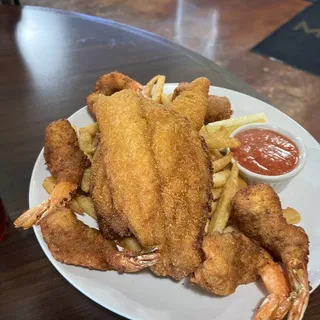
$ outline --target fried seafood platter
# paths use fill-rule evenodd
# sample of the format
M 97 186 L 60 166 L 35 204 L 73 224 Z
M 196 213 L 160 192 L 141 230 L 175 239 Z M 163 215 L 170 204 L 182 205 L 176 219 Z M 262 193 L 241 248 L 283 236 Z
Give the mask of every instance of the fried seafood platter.
M 45 252 L 49 250 L 52 258 L 61 263 L 86 273 L 86 277 L 104 277 L 112 287 L 116 283 L 123 283 L 123 295 L 139 291 L 139 287 L 148 288 L 148 283 L 156 284 L 162 293 L 167 282 L 178 301 L 188 290 L 208 303 L 218 296 L 228 299 L 240 294 L 246 284 L 260 281 L 264 297 L 258 305 L 252 304 L 252 319 L 302 319 L 307 306 L 310 293 L 307 268 L 309 259 L 309 240 L 305 230 L 296 225 L 301 219 L 299 212 L 290 207 L 283 207 L 279 196 L 269 184 L 249 184 L 241 173 L 241 160 L 233 156 L 242 143 L 232 132 L 245 125 L 267 121 L 263 113 L 232 117 L 233 107 L 227 97 L 209 94 L 210 80 L 202 77 L 178 85 L 170 92 L 165 91 L 165 76 L 156 76 L 144 85 L 116 71 L 101 76 L 87 97 L 87 110 L 81 110 L 73 116 L 73 121 L 58 119 L 47 126 L 45 135 L 43 156 L 47 169 L 42 185 L 47 194 L 44 200 L 21 214 L 15 222 L 15 227 L 27 229 L 33 226 L 41 230 Z M 173 302 L 161 297 L 154 309 L 170 308 Z M 229 317 L 228 312 L 219 309 L 216 314 L 225 314 Z M 133 277 L 133 283 L 128 284 L 127 277 Z M 153 318 L 162 318 L 160 310 Z M 142 314 L 136 313 L 136 317 L 149 318 Z M 125 275 L 129 273 L 139 274 L 140 277 Z M 116 303 L 111 310 L 118 312 Z M 184 287 L 176 282 L 183 280 Z M 157 287 L 147 289 L 156 292 Z M 248 295 L 248 303 L 254 299 Z M 214 309 L 211 318 L 216 318 Z M 76 277 L 69 282 L 76 283 Z

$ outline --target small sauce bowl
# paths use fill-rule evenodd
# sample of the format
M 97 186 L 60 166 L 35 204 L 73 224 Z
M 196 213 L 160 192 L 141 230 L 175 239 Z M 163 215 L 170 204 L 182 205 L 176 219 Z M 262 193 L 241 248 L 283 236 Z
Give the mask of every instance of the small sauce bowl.
M 299 151 L 299 157 L 297 165 L 290 171 L 286 173 L 279 175 L 264 175 L 253 172 L 244 167 L 238 162 L 240 174 L 244 177 L 249 184 L 268 184 L 278 193 L 285 189 L 291 180 L 299 174 L 306 164 L 307 156 L 306 148 L 301 138 L 288 131 L 284 129 L 270 124 L 264 123 L 254 123 L 252 124 L 245 125 L 235 130 L 230 136 L 235 136 L 240 132 L 252 129 L 264 129 L 273 131 L 282 135 L 288 138 L 293 141 L 296 145 Z M 235 159 L 231 160 L 234 164 Z

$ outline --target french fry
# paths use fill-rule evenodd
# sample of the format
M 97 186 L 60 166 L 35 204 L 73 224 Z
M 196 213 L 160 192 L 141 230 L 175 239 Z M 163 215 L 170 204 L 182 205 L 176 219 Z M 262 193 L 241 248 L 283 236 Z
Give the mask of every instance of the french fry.
M 289 208 L 283 209 L 283 215 L 285 218 L 287 222 L 287 223 L 292 224 L 296 224 L 300 222 L 301 221 L 301 217 L 299 212 L 296 210 L 292 208 L 288 207 Z
M 219 199 L 223 190 L 223 187 L 219 188 L 212 189 L 212 197 L 213 201 L 215 201 Z
M 211 204 L 211 210 L 212 211 L 208 212 L 208 218 L 211 218 L 214 213 L 214 211 L 215 211 L 217 207 L 218 201 L 212 201 Z
M 213 162 L 212 164 L 213 170 L 215 173 L 218 172 L 227 166 L 231 161 L 233 156 L 232 152 L 229 152 L 229 153 L 221 158 L 214 161 Z
M 86 213 L 94 219 L 97 220 L 97 218 L 95 210 L 93 201 L 91 198 L 91 197 L 80 195 L 75 198 L 76 200 L 84 211 Z
M 142 250 L 142 248 L 140 244 L 135 237 L 124 237 L 126 238 L 122 238 L 117 241 L 118 244 L 125 249 L 135 252 L 138 252 Z
M 95 151 L 97 143 L 96 138 L 97 134 L 99 130 L 98 125 L 97 123 L 93 123 L 79 129 L 79 136 L 78 134 L 79 145 L 80 149 L 86 154 L 88 158 L 92 161 L 93 155 Z
M 212 233 L 216 231 L 222 232 L 226 226 L 230 215 L 231 209 L 231 201 L 238 189 L 238 179 L 239 167 L 236 161 L 233 165 L 230 175 L 224 187 L 216 209 L 211 219 L 209 226 L 208 233 Z
M 154 85 L 157 81 L 160 75 L 157 75 L 151 79 L 145 86 L 145 91 L 147 96 L 151 98 L 152 96 L 152 92 Z
M 89 131 L 81 130 L 84 128 L 80 128 L 78 140 L 79 140 L 79 146 L 80 148 L 85 154 L 90 155 L 94 153 L 93 143 L 93 139 Z
M 170 101 L 169 102 L 168 96 L 166 96 L 162 91 L 161 96 L 161 103 L 165 106 L 169 105 Z
M 172 101 L 173 93 L 171 93 L 167 96 L 169 103 Z
M 90 181 L 91 167 L 89 167 L 84 170 L 82 179 L 81 184 L 81 188 L 84 192 L 88 193 L 90 189 Z
M 238 176 L 238 190 L 240 190 L 247 187 L 248 185 L 246 181 L 240 176 Z
M 212 134 L 207 132 L 204 136 L 206 142 L 210 150 L 211 149 L 234 148 L 238 147 L 240 146 L 240 142 L 234 137 L 229 137 L 229 134 L 225 127 L 221 127 L 219 130 Z
M 79 133 L 80 133 L 84 131 L 88 132 L 93 138 L 97 133 L 98 133 L 99 129 L 97 122 L 95 122 L 79 129 Z
M 162 75 L 159 75 L 156 83 L 154 91 L 152 95 L 152 100 L 157 101 L 155 102 L 161 103 L 161 93 L 162 93 L 165 82 L 166 77 Z
M 230 170 L 226 169 L 219 172 L 213 174 L 213 188 L 219 188 L 223 187 L 226 183 L 230 174 Z
M 42 184 L 43 188 L 47 191 L 48 194 L 51 194 L 56 184 L 56 181 L 54 177 L 50 176 L 48 177 L 46 177 Z M 71 210 L 79 214 L 83 214 L 85 212 L 75 199 L 71 199 L 71 200 L 68 206 Z
M 259 114 L 255 114 L 234 118 L 225 120 L 217 121 L 206 126 L 206 130 L 210 133 L 214 133 L 220 129 L 221 127 L 225 127 L 226 128 L 229 135 L 235 130 L 240 127 L 247 124 L 254 123 L 263 123 L 267 121 L 266 116 L 264 113 L 257 113 Z
M 223 156 L 219 150 L 217 149 L 209 149 L 213 161 L 219 159 L 223 157 Z

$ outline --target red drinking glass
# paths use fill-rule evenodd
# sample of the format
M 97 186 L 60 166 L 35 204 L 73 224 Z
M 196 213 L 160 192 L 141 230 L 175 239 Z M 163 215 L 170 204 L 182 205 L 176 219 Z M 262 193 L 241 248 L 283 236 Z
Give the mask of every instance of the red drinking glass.
M 6 231 L 8 223 L 8 219 L 6 211 L 3 203 L 1 197 L 0 198 L 0 242 L 4 237 L 4 235 Z

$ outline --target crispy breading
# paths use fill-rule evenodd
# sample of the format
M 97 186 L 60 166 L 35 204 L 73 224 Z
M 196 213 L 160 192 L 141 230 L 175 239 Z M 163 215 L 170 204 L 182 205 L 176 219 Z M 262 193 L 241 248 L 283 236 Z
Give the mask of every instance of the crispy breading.
M 49 214 L 41 220 L 40 224 L 43 237 L 55 259 L 63 263 L 82 266 L 91 269 L 104 270 L 108 270 L 112 269 L 106 259 L 109 250 L 116 252 L 117 250 L 114 244 L 110 241 L 105 240 L 98 230 L 90 228 L 77 219 L 75 215 L 70 209 L 64 208 L 58 208 L 59 212 L 53 212 Z
M 232 211 L 231 218 L 238 228 L 248 237 L 255 240 L 275 257 L 286 263 L 293 259 L 299 259 L 306 264 L 308 263 L 309 245 L 308 237 L 304 230 L 300 227 L 288 224 L 282 213 L 281 203 L 279 197 L 269 185 L 263 184 L 258 185 L 252 185 L 237 192 L 232 202 Z
M 231 116 L 233 112 L 231 108 L 231 104 L 228 98 L 226 97 L 221 97 L 214 95 L 209 95 L 208 98 L 208 104 L 207 109 L 205 115 L 204 124 L 206 124 L 217 121 L 222 120 L 229 119 Z M 179 84 L 176 88 L 173 93 L 172 100 L 176 99 L 181 93 L 185 91 L 190 90 L 191 86 L 191 83 L 185 82 Z
M 130 230 L 126 221 L 126 218 L 114 208 L 111 192 L 108 184 L 105 172 L 105 167 L 103 161 L 100 144 L 94 155 L 91 169 L 90 184 L 90 193 L 94 202 L 96 212 L 98 220 L 99 229 L 103 236 L 108 239 L 117 239 L 121 237 L 130 236 L 131 234 Z
M 124 90 L 109 97 L 100 96 L 95 106 L 96 115 L 100 130 L 104 162 L 107 169 L 106 175 L 110 186 L 115 208 L 127 217 L 130 229 L 144 247 L 160 245 L 161 249 L 161 259 L 153 269 L 156 274 L 181 279 L 193 271 L 202 260 L 201 244 L 211 195 L 212 179 L 210 158 L 205 145 L 198 133 L 193 130 L 187 120 L 170 108 L 164 107 L 129 90 Z
M 221 96 L 223 97 L 213 95 L 209 95 L 208 100 L 208 108 L 205 117 L 205 124 L 206 124 L 217 121 L 228 119 L 230 118 L 233 112 L 231 108 L 231 104 L 229 99 L 226 97 Z
M 187 118 L 190 122 L 193 129 L 197 131 L 201 129 L 204 124 L 205 117 L 208 107 L 208 94 L 209 90 L 210 82 L 207 78 L 202 77 L 196 79 L 189 84 L 184 87 L 184 89 L 179 92 L 179 95 L 175 95 L 175 99 L 171 102 L 169 106 L 176 111 Z
M 99 231 L 88 226 L 79 220 L 71 210 L 64 207 L 57 207 L 40 221 L 42 235 L 50 250 L 54 258 L 62 263 L 86 267 L 86 268 L 100 270 L 116 270 L 119 272 L 136 272 L 144 268 L 149 267 L 155 264 L 158 258 L 158 253 L 149 251 L 141 255 L 129 251 L 119 252 L 116 246 L 112 241 L 105 239 Z
M 191 278 L 191 282 L 197 284 L 215 294 L 224 296 L 232 294 L 239 285 L 256 281 L 259 277 L 258 270 L 271 261 L 271 257 L 261 247 L 254 243 L 248 238 L 240 232 L 223 233 L 215 232 L 211 235 L 206 235 L 204 239 L 202 247 L 205 254 L 205 260 L 196 270 Z
M 68 120 L 64 119 L 60 119 L 48 125 L 45 132 L 44 151 L 44 157 L 51 174 L 56 180 L 57 185 L 61 181 L 65 181 L 79 185 L 82 178 L 84 169 L 89 166 L 90 162 L 79 147 L 77 135 Z

